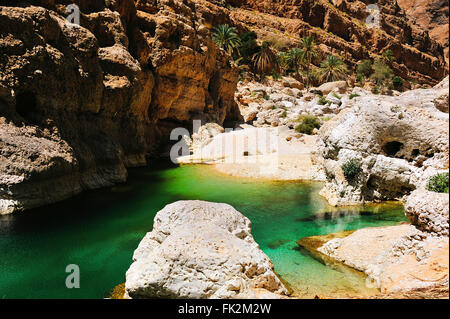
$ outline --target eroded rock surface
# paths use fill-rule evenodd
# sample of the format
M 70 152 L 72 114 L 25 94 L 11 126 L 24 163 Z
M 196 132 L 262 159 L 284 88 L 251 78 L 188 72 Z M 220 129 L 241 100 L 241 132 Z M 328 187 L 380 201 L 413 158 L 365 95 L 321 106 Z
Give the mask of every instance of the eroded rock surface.
M 229 205 L 200 201 L 179 201 L 168 205 L 155 216 L 153 230 L 145 236 L 134 253 L 133 262 L 126 274 L 126 294 L 130 298 L 253 298 L 267 296 L 275 297 L 284 295 L 288 292 L 273 271 L 273 265 L 267 256 L 261 251 L 251 235 L 251 225 L 249 220 Z
M 134 0 L 99 1 L 35 1 L 2 1 L 0 13 L 0 214 L 10 213 L 64 199 L 86 189 L 108 186 L 126 179 L 126 167 L 146 165 L 146 156 L 156 154 L 169 140 L 169 131 L 175 127 L 189 127 L 187 123 L 194 118 L 221 124 L 224 120 L 239 117 L 239 112 L 233 98 L 237 80 L 237 69 L 228 63 L 229 57 L 212 43 L 210 29 L 204 26 L 204 21 L 220 15 L 222 9 L 212 3 L 199 1 Z M 81 11 L 79 26 L 66 21 L 66 8 L 71 3 L 78 4 Z
M 344 238 L 337 238 L 327 242 L 317 250 L 331 257 L 367 274 L 371 284 L 380 289 L 382 293 L 390 293 L 446 287 L 448 295 L 449 255 L 449 241 L 448 236 L 439 236 L 435 234 L 423 232 L 412 225 L 369 228 L 361 229 Z
M 446 86 L 448 91 L 448 77 L 441 85 L 429 90 L 413 90 L 398 96 L 384 96 L 368 95 L 359 97 L 352 106 L 342 111 L 334 118 L 323 125 L 319 133 L 319 140 L 313 152 L 313 163 L 323 166 L 327 178 L 327 182 L 321 193 L 333 205 L 358 204 L 369 201 L 399 199 L 416 189 L 425 186 L 427 179 L 438 172 L 449 169 L 449 140 L 448 113 L 444 113 L 437 109 L 432 98 Z M 362 170 L 350 179 L 345 177 L 342 166 L 351 159 L 359 161 Z
M 408 198 L 405 204 L 405 213 L 412 224 L 423 231 L 435 233 L 439 235 L 449 236 L 449 195 L 446 193 L 439 193 L 418 189 L 413 192 Z

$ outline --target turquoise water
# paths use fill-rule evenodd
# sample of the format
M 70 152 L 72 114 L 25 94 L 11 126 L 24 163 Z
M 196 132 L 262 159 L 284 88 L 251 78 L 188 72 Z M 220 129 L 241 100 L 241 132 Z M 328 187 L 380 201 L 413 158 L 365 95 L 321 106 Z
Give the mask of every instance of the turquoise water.
M 364 278 L 351 272 L 331 268 L 314 259 L 306 252 L 298 249 L 296 241 L 303 237 L 372 226 L 393 225 L 405 219 L 402 206 L 391 204 L 355 208 L 350 211 L 340 208 L 341 218 L 323 218 L 325 212 L 333 210 L 318 196 L 321 183 L 282 182 L 247 180 L 220 175 L 207 166 L 185 166 L 169 168 L 144 168 L 131 170 L 128 182 L 111 188 L 87 192 L 69 200 L 23 213 L 0 217 L 0 298 L 104 298 L 114 286 L 123 282 L 134 250 L 146 232 L 151 230 L 154 215 L 167 204 L 182 199 L 198 199 L 231 204 L 252 221 L 253 234 L 260 247 L 273 261 L 276 271 L 292 288 L 295 296 L 311 298 L 317 294 L 332 297 L 371 295 L 377 291 L 365 287 Z M 65 270 L 68 264 L 77 264 L 80 268 L 80 289 L 67 289 L 65 283 L 67 274 Z M 359 210 L 364 214 L 356 214 Z

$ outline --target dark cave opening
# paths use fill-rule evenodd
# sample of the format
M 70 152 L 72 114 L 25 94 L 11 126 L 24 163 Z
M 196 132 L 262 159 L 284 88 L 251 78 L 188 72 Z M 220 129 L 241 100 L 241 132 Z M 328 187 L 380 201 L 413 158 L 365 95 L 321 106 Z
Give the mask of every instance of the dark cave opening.
M 403 146 L 403 143 L 396 141 L 392 141 L 383 145 L 383 150 L 387 156 L 393 157 L 400 151 Z
M 37 102 L 34 93 L 30 92 L 22 92 L 17 95 L 16 100 L 16 110 L 19 115 L 25 119 L 30 119 L 30 118 L 37 109 Z

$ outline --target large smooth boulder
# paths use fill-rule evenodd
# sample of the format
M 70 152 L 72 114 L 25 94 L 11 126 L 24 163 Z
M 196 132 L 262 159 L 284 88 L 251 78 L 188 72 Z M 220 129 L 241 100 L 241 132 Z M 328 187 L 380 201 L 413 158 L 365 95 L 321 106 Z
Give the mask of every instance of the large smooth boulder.
M 199 201 L 179 201 L 168 205 L 155 215 L 153 230 L 145 236 L 134 253 L 133 262 L 126 274 L 126 296 L 133 298 L 254 298 L 263 290 L 272 297 L 287 294 L 286 289 L 273 271 L 273 265 L 267 256 L 261 251 L 251 235 L 251 224 L 248 219 L 228 204 Z
M 449 194 L 445 193 L 439 193 L 418 189 L 411 194 L 408 198 L 405 205 L 405 213 L 411 223 L 421 230 L 447 236 L 449 235 Z

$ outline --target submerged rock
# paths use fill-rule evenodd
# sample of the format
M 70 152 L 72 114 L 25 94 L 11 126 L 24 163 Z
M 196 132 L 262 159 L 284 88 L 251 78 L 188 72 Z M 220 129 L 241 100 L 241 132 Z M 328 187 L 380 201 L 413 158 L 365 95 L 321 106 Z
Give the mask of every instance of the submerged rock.
M 230 205 L 200 201 L 179 201 L 168 205 L 155 215 L 153 230 L 145 236 L 134 253 L 133 262 L 126 274 L 126 295 L 132 298 L 254 298 L 262 295 L 276 297 L 287 294 L 287 290 L 273 271 L 273 265 L 267 256 L 261 251 L 251 235 L 251 224 L 249 220 Z

